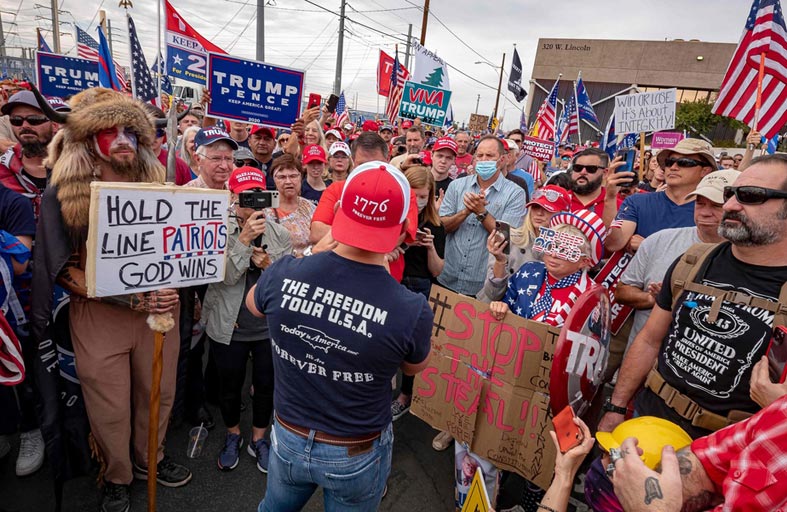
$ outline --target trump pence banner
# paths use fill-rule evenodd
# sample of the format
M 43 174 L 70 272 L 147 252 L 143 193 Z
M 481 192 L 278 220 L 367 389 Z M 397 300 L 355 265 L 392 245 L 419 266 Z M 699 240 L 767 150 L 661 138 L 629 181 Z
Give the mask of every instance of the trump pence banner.
M 86 276 L 89 297 L 101 297 L 199 285 L 222 281 L 224 277 L 229 195 L 227 191 L 180 187 L 154 184 L 99 182 L 94 181 L 91 185 L 90 220 L 87 250 Z
M 36 54 L 36 67 L 37 81 L 40 92 L 45 96 L 65 97 L 76 94 L 86 89 L 99 86 L 98 71 L 98 61 L 39 51 Z
M 211 96 L 206 115 L 231 121 L 240 121 L 280 128 L 289 128 L 299 116 L 303 89 L 304 73 L 300 71 L 227 55 L 210 53 L 208 57 L 208 86 Z

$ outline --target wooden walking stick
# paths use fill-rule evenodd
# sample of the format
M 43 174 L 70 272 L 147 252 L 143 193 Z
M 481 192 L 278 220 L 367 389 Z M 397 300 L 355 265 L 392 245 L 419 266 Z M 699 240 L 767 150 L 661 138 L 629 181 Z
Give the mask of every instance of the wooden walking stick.
M 171 313 L 165 314 L 149 315 L 147 320 L 148 324 L 154 332 L 154 348 L 152 364 L 152 379 L 149 404 L 148 449 L 148 476 L 147 480 L 148 502 L 148 512 L 156 512 L 157 461 L 159 439 L 160 397 L 161 393 L 160 389 L 163 365 L 163 346 L 165 339 L 165 334 L 175 326 L 174 319 Z

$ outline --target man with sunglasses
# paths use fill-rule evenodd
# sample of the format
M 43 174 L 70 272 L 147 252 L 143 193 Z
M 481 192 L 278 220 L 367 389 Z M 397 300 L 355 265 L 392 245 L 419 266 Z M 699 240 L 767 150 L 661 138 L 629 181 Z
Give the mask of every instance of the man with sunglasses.
M 3 114 L 8 116 L 17 143 L 0 157 L 0 184 L 28 198 L 32 203 L 36 220 L 40 214 L 39 208 L 43 192 L 47 185 L 48 172 L 43 163 L 47 155 L 47 146 L 54 135 L 54 126 L 39 107 L 34 95 L 31 91 L 24 90 L 14 94 L 0 110 Z
M 661 151 L 657 157 L 659 163 L 665 171 L 665 190 L 646 194 L 635 194 L 625 199 L 621 205 L 605 243 L 606 249 L 612 252 L 628 247 L 632 251 L 636 251 L 642 241 L 652 234 L 664 229 L 694 226 L 694 198 L 686 196 L 695 189 L 703 177 L 718 169 L 711 145 L 700 139 L 687 138 L 682 140 L 673 149 Z
M 571 183 L 571 211 L 586 210 L 591 211 L 602 217 L 606 226 L 609 226 L 617 210 L 616 198 L 619 185 L 634 178 L 634 173 L 619 173 L 615 171 L 624 163 L 617 159 L 610 163 L 607 153 L 597 148 L 587 148 L 573 156 L 573 164 L 568 172 Z M 606 177 L 606 187 L 602 185 Z M 567 156 L 571 153 L 564 153 L 563 157 Z
M 156 155 L 159 161 L 163 166 L 167 167 L 168 150 L 164 148 L 166 140 L 166 130 L 162 128 L 157 128 L 153 145 L 153 151 Z M 179 157 L 176 156 L 176 163 L 175 184 L 181 186 L 191 182 L 191 171 L 187 163 Z M 154 118 L 161 119 L 165 119 L 166 115 L 161 109 L 149 103 L 145 103 L 144 107 Z
M 751 368 L 766 354 L 774 327 L 787 324 L 787 158 L 783 155 L 768 155 L 753 160 L 752 165 L 739 175 L 732 186 L 724 186 L 724 204 L 719 233 L 726 241 L 716 245 L 694 246 L 672 264 L 666 273 L 650 317 L 632 344 L 624 359 L 614 391 L 598 428 L 608 432 L 623 420 L 625 408 L 644 381 L 644 388 L 637 396 L 633 406 L 637 414 L 658 416 L 678 424 L 695 439 L 744 418 L 761 408 L 750 396 Z

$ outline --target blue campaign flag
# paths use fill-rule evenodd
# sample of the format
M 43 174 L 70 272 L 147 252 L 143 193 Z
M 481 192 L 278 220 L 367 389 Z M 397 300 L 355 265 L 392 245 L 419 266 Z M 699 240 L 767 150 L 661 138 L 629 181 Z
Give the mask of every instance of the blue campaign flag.
M 38 31 L 38 50 L 44 52 L 51 53 L 52 51 L 42 34 Z
M 586 89 L 580 76 L 577 82 L 576 87 L 576 95 L 579 112 L 579 118 L 595 124 L 596 126 L 600 125 L 599 121 L 594 111 Z
M 206 115 L 232 121 L 242 121 L 274 127 L 289 128 L 299 116 L 303 92 L 304 73 L 301 71 L 268 64 L 261 62 L 210 52 L 207 61 L 207 86 L 211 93 L 211 101 L 208 105 Z
M 767 154 L 773 154 L 777 151 L 779 139 L 780 137 L 778 133 L 772 138 L 767 140 L 767 145 L 766 150 Z M 761 143 L 765 143 L 766 141 L 765 137 L 761 137 Z
M 108 43 L 100 26 L 96 28 L 99 36 L 98 64 L 99 72 L 99 83 L 101 87 L 109 88 L 115 90 L 123 90 L 117 79 L 117 74 Z
M 615 130 L 614 114 L 609 118 L 605 132 L 601 142 L 601 147 L 608 155 L 612 159 L 613 159 L 617 150 L 617 136 Z
M 159 54 L 150 70 L 154 72 L 158 77 L 161 83 L 161 92 L 172 96 L 173 90 L 172 84 L 169 78 L 166 74 L 166 68 L 162 54 L 159 51 Z
M 97 61 L 38 51 L 36 55 L 36 70 L 37 82 L 40 92 L 45 96 L 67 97 L 86 89 L 99 86 L 99 66 Z
M 405 82 L 400 107 L 399 116 L 406 119 L 413 119 L 420 118 L 423 123 L 435 126 L 443 126 L 447 117 L 452 91 L 410 81 Z

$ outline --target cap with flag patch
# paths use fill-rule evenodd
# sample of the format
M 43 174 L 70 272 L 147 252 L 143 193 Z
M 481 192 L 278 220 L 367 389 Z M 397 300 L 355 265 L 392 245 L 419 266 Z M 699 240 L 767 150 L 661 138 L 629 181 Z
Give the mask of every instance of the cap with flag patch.
M 341 243 L 364 250 L 377 253 L 388 253 L 395 248 L 399 237 L 403 234 L 402 225 L 407 217 L 410 204 L 410 186 L 404 174 L 389 164 L 381 161 L 372 161 L 355 168 L 345 182 L 340 203 L 332 228 L 333 238 Z
M 580 230 L 587 239 L 591 249 L 591 259 L 594 265 L 598 263 L 603 257 L 603 245 L 606 234 L 606 229 L 602 219 L 596 214 L 588 210 L 578 210 L 572 213 L 570 212 L 563 212 L 555 214 L 550 220 L 549 227 L 553 228 L 559 225 L 568 225 L 573 226 Z
M 238 144 L 226 131 L 216 126 L 205 128 L 203 128 L 198 131 L 194 139 L 195 147 L 199 148 L 201 146 L 207 146 L 219 141 L 225 141 L 232 147 L 233 151 L 238 150 Z

